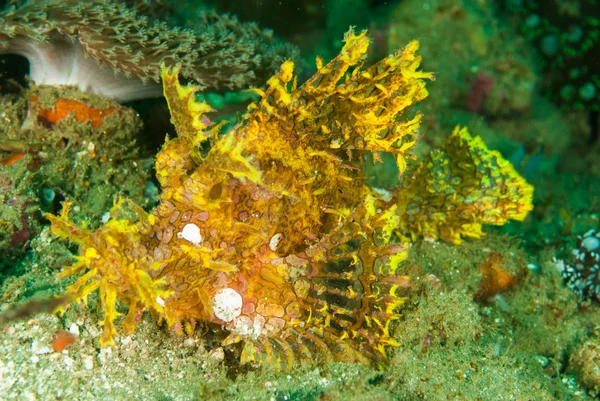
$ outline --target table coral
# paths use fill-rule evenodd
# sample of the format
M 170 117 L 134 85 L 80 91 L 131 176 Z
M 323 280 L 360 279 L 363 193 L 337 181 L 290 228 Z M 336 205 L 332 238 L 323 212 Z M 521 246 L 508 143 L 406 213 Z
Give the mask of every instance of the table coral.
M 482 236 L 480 224 L 502 224 L 508 219 L 522 219 L 531 208 L 531 188 L 497 152 L 490 152 L 478 138 L 472 139 L 464 129 L 457 129 L 444 146 L 411 172 L 406 164 L 422 117 L 409 109 L 428 95 L 424 84 L 433 74 L 420 71 L 416 40 L 367 69 L 362 66 L 369 43 L 366 33 L 348 32 L 342 52 L 327 64 L 317 58 L 317 74 L 298 87 L 292 61 L 286 61 L 264 90 L 256 89 L 262 99 L 249 107 L 241 123 L 222 136 L 205 115 L 211 107 L 195 100 L 199 87 L 179 85 L 179 68 L 165 68 L 162 79 L 178 137 L 165 143 L 156 160 L 157 177 L 162 187 L 161 202 L 149 215 L 129 201 L 118 201 L 111 213 L 112 219 L 94 232 L 69 222 L 69 202 L 60 216 L 48 215 L 54 233 L 81 246 L 78 262 L 60 274 L 64 277 L 84 273 L 67 291 L 72 300 L 86 300 L 89 294 L 99 290 L 104 316 L 103 346 L 113 343 L 118 300 L 130 308 L 124 322 L 125 330 L 131 332 L 140 313 L 148 309 L 175 328 L 198 321 L 222 325 L 230 333 L 222 345 L 243 341 L 241 363 L 267 363 L 286 370 L 299 362 L 354 361 L 377 364 L 385 362 L 387 349 L 398 344 L 390 333 L 390 324 L 397 319 L 411 281 L 397 270 L 406 255 L 409 236 L 431 235 L 457 242 L 464 236 Z M 366 153 L 392 152 L 407 185 L 392 193 L 380 193 L 367 186 L 362 166 Z M 419 211 L 410 202 L 419 202 Z
M 269 31 L 261 31 L 255 24 L 241 23 L 233 17 L 204 13 L 195 30 L 172 28 L 161 22 L 148 20 L 121 4 L 100 0 L 85 2 L 56 0 L 27 3 L 19 7 L 12 7 L 0 13 L 0 54 L 21 54 L 29 60 L 31 79 L 38 84 L 63 85 L 77 85 L 81 90 L 96 93 L 120 101 L 127 101 L 160 95 L 160 77 L 161 65 L 180 65 L 182 76 L 193 80 L 204 87 L 216 89 L 248 87 L 271 74 L 284 59 L 294 56 L 294 48 L 276 43 Z

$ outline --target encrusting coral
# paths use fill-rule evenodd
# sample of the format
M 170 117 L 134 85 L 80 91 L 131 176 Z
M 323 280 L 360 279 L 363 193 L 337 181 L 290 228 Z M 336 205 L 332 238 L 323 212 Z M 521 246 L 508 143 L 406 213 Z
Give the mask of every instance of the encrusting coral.
M 481 224 L 502 224 L 509 219 L 523 219 L 531 207 L 532 189 L 498 153 L 488 151 L 480 140 L 471 138 L 465 129 L 457 129 L 440 150 L 433 153 L 412 172 L 406 170 L 406 158 L 414 144 L 421 114 L 405 117 L 411 106 L 428 96 L 424 84 L 433 74 L 420 71 L 416 40 L 369 68 L 361 68 L 369 43 L 366 33 L 348 32 L 341 54 L 325 65 L 317 58 L 317 73 L 301 86 L 297 85 L 291 60 L 283 63 L 278 74 L 269 79 L 266 90 L 255 89 L 262 99 L 249 107 L 241 123 L 222 136 L 205 115 L 211 108 L 195 99 L 199 87 L 179 85 L 179 68 L 166 68 L 161 79 L 179 137 L 166 142 L 156 159 L 157 176 L 162 187 L 161 202 L 149 215 L 129 201 L 118 200 L 106 225 L 93 232 L 68 221 L 70 204 L 66 202 L 61 216 L 48 215 L 54 233 L 79 245 L 78 262 L 60 274 L 64 277 L 84 273 L 67 291 L 72 300 L 86 300 L 89 294 L 99 289 L 104 317 L 103 346 L 113 343 L 118 300 L 129 308 L 123 327 L 131 333 L 142 310 L 151 311 L 176 329 L 192 328 L 196 322 L 219 324 L 230 332 L 223 345 L 243 341 L 241 363 L 268 363 L 286 370 L 301 361 L 355 361 L 378 364 L 385 362 L 387 347 L 398 345 L 390 333 L 390 323 L 399 318 L 399 312 L 411 279 L 398 273 L 399 264 L 406 259 L 410 236 L 436 236 L 458 243 L 463 236 L 481 237 Z M 362 166 L 365 154 L 393 153 L 406 184 L 390 194 L 367 187 Z
M 122 102 L 161 95 L 160 74 L 162 64 L 169 66 L 179 65 L 183 76 L 206 88 L 219 89 L 233 89 L 245 87 L 261 82 L 276 70 L 280 63 L 295 55 L 295 48 L 275 43 L 271 31 L 261 31 L 255 24 L 239 22 L 233 17 L 204 13 L 195 30 L 168 27 L 165 23 L 149 20 L 117 2 L 98 0 L 82 2 L 71 0 L 31 1 L 19 7 L 12 7 L 0 13 L 0 54 L 19 54 L 29 59 L 31 79 L 37 84 L 62 85 L 77 85 L 80 90 L 96 93 Z

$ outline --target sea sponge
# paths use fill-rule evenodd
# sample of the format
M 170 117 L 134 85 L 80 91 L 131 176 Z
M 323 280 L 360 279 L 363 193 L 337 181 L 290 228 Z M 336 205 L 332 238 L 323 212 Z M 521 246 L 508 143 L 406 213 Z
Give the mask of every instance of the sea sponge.
M 118 3 L 101 0 L 81 2 L 74 0 L 52 1 L 30 2 L 18 7 L 14 6 L 0 13 L 0 54 L 20 54 L 30 61 L 30 75 L 35 84 L 66 85 L 77 85 L 80 90 L 96 93 L 122 102 L 161 95 L 160 74 L 162 65 L 170 66 L 179 65 L 183 76 L 196 82 L 204 88 L 219 89 L 234 89 L 252 85 L 271 74 L 282 61 L 295 55 L 295 48 L 275 43 L 269 31 L 262 31 L 254 24 L 240 23 L 233 17 L 204 13 L 195 30 L 168 27 L 164 22 L 151 21 Z

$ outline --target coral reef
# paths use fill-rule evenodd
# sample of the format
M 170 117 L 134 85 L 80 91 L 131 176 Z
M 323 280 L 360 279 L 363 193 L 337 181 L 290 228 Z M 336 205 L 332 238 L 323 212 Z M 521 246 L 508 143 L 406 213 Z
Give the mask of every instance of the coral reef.
M 254 20 L 302 48 L 302 63 L 294 62 L 294 80 L 284 85 L 292 103 L 286 107 L 273 87 L 286 79 L 274 78 L 266 91 L 202 92 L 177 84 L 174 70 L 167 70 L 166 81 L 173 115 L 181 129 L 189 108 L 218 109 L 197 119 L 206 128 L 189 128 L 190 135 L 177 135 L 164 98 L 132 103 L 135 112 L 116 103 L 69 88 L 34 85 L 25 78 L 27 59 L 14 55 L 0 55 L 0 399 L 40 399 L 305 400 L 590 400 L 598 398 L 600 306 L 593 288 L 597 234 L 600 226 L 598 114 L 582 108 L 578 91 L 594 65 L 574 79 L 549 56 L 542 66 L 536 56 L 542 42 L 511 26 L 497 5 L 511 7 L 510 23 L 536 23 L 542 35 L 554 36 L 566 61 L 567 39 L 586 26 L 583 39 L 590 34 L 591 0 L 508 0 L 501 2 L 458 0 L 360 0 L 360 5 L 344 0 L 233 2 L 217 0 L 124 0 L 128 8 L 149 22 L 201 32 L 207 5 L 239 13 L 240 21 Z M 339 90 L 353 85 L 370 65 L 418 37 L 422 70 L 435 72 L 435 83 L 427 82 L 428 98 L 395 115 L 401 125 L 420 113 L 419 127 L 387 153 L 331 147 L 331 138 L 316 126 L 324 111 L 327 122 L 340 120 L 346 131 L 377 102 L 353 105 L 352 118 L 332 112 L 347 94 L 354 102 L 365 100 Z M 313 61 L 317 53 L 327 61 L 337 55 L 346 26 L 369 27 L 370 45 L 365 57 L 348 69 L 326 102 L 314 102 L 303 84 L 316 70 Z M 524 221 L 482 228 L 495 215 L 484 211 L 529 187 L 515 187 L 507 168 L 486 186 L 485 168 L 502 168 L 488 150 L 499 151 L 535 189 L 534 208 Z M 112 296 L 110 286 L 116 288 L 115 344 L 105 347 L 104 306 Z M 326 154 L 349 167 L 337 175 L 353 178 L 341 194 L 331 194 L 337 169 L 323 168 L 319 158 Z M 44 213 L 58 214 L 66 199 L 69 217 L 54 226 L 72 229 L 74 242 L 54 236 Z M 400 260 L 392 274 L 386 258 L 369 273 L 374 252 L 392 246 Z M 302 305 L 299 315 L 271 316 L 287 293 Z M 397 280 L 398 304 L 380 313 L 389 280 Z M 83 276 L 100 285 L 82 303 L 74 299 Z M 259 184 L 231 175 L 241 170 L 242 158 L 261 175 Z M 153 177 L 154 154 L 164 142 L 165 132 L 171 139 L 160 154 L 161 182 Z M 222 152 L 228 135 L 242 144 L 238 159 Z M 573 85 L 571 101 L 565 103 L 557 89 L 562 78 Z M 79 261 L 82 271 L 57 281 L 56 272 Z M 372 347 L 382 334 L 379 324 L 388 325 L 390 341 L 379 350 Z M 311 210 L 298 218 L 316 221 L 293 230 L 297 208 Z M 44 0 L 0 0 L 3 5 L 44 5 Z M 404 154 L 401 174 L 394 149 L 416 140 Z M 352 359 L 353 351 L 364 354 L 370 365 L 335 361 Z M 298 166 L 311 164 L 315 187 Z M 175 87 L 191 100 L 179 108 Z M 222 116 L 232 116 L 230 125 L 215 126 Z M 385 229 L 371 223 L 385 214 Z M 163 313 L 143 303 L 154 298 Z M 484 143 L 465 134 L 457 125 L 481 137 Z M 199 145 L 183 150 L 184 137 Z M 277 319 L 284 320 L 283 330 L 275 334 Z M 368 96 L 385 97 L 376 86 Z M 51 313 L 74 301 L 62 315 Z M 266 145 L 273 151 L 266 158 L 260 149 Z M 264 115 L 253 130 L 247 124 Z M 382 240 L 389 222 L 393 234 Z M 274 149 L 289 141 L 281 155 Z M 373 217 L 363 209 L 375 204 Z M 181 319 L 168 321 L 173 309 Z M 249 101 L 257 104 L 243 116 Z M 124 320 L 136 300 L 139 306 Z M 189 82 L 180 69 L 181 85 Z M 477 189 L 492 197 L 487 203 Z M 350 317 L 356 322 L 340 329 Z M 309 357 L 318 364 L 301 364 Z M 389 75 L 381 85 L 388 91 Z M 260 370 L 250 366 L 267 361 Z M 197 288 L 202 299 L 190 295 Z
M 420 38 L 422 52 L 425 63 L 424 68 L 436 71 L 436 84 L 431 86 L 431 100 L 421 107 L 426 117 L 423 121 L 422 130 L 425 134 L 419 144 L 418 154 L 425 154 L 428 150 L 439 146 L 445 136 L 440 135 L 457 124 L 466 125 L 479 134 L 490 148 L 500 151 L 506 157 L 516 156 L 511 160 L 522 173 L 527 169 L 535 171 L 528 178 L 540 170 L 549 171 L 556 167 L 558 155 L 562 155 L 569 147 L 571 139 L 580 135 L 574 124 L 570 124 L 560 112 L 559 108 L 542 96 L 539 89 L 540 81 L 534 52 L 527 43 L 510 24 L 495 16 L 495 8 L 491 3 L 462 0 L 430 0 L 425 8 L 418 0 L 399 1 L 393 9 L 387 33 L 387 42 L 389 51 L 414 38 Z
M 79 245 L 80 256 L 75 264 L 61 273 L 63 277 L 83 273 L 67 291 L 72 300 L 86 300 L 91 293 L 99 291 L 104 315 L 102 345 L 111 344 L 116 335 L 117 299 L 129 308 L 123 327 L 131 333 L 142 310 L 150 310 L 177 330 L 192 329 L 196 322 L 221 325 L 230 333 L 223 346 L 243 341 L 241 363 L 267 363 L 286 370 L 300 361 L 358 361 L 377 364 L 385 361 L 387 347 L 398 345 L 389 330 L 411 286 L 410 278 L 397 273 L 398 265 L 406 259 L 407 239 L 425 235 L 459 243 L 464 236 L 482 237 L 481 224 L 502 224 L 509 219 L 523 219 L 531 207 L 532 189 L 498 153 L 488 151 L 479 138 L 471 138 L 465 129 L 457 128 L 442 146 L 412 170 L 406 170 L 422 115 L 410 112 L 410 107 L 427 96 L 424 80 L 433 76 L 419 70 L 416 40 L 371 67 L 361 68 L 369 42 L 365 33 L 348 32 L 342 52 L 327 64 L 317 58 L 317 74 L 298 87 L 291 61 L 283 63 L 278 74 L 269 79 L 266 90 L 254 89 L 262 98 L 250 106 L 241 123 L 221 137 L 205 114 L 212 108 L 196 100 L 197 86 L 180 86 L 178 68 L 163 70 L 162 81 L 178 137 L 166 142 L 156 159 L 157 176 L 162 188 L 160 204 L 149 215 L 130 201 L 117 201 L 106 224 L 94 231 L 69 222 L 70 203 L 65 203 L 61 216 L 48 215 L 54 233 Z M 367 153 L 377 161 L 380 152 L 392 153 L 405 183 L 400 191 L 377 191 L 367 186 L 361 163 Z
M 182 76 L 195 81 L 201 86 L 214 89 L 246 87 L 259 82 L 274 71 L 284 59 L 294 57 L 294 47 L 276 44 L 270 32 L 261 30 L 254 24 L 240 24 L 234 17 L 220 16 L 210 12 L 203 13 L 194 30 L 168 27 L 164 22 L 151 21 L 120 4 L 101 0 L 87 1 L 50 1 L 25 3 L 19 7 L 11 7 L 0 14 L 0 54 L 21 54 L 29 60 L 31 79 L 38 84 L 61 85 L 76 85 L 80 90 L 96 93 L 122 102 L 161 95 L 159 82 L 161 65 L 180 66 Z
M 421 2 L 411 0 L 398 3 L 394 10 L 388 32 L 388 45 L 391 50 L 408 39 L 420 36 L 426 68 L 436 71 L 436 78 L 439 83 L 432 90 L 431 114 L 443 112 L 448 106 L 471 110 L 495 119 L 522 114 L 528 110 L 535 88 L 536 77 L 530 52 L 508 26 L 501 25 L 494 17 L 491 8 L 476 2 L 460 0 L 433 0 L 425 7 L 419 7 Z M 440 117 L 440 124 L 449 123 Z M 448 35 L 448 29 L 452 30 L 453 35 Z
M 582 340 L 596 332 L 600 315 L 600 308 L 581 300 L 563 284 L 559 273 L 551 262 L 552 252 L 545 252 L 540 258 L 540 266 L 532 267 L 532 255 L 523 251 L 519 240 L 490 230 L 484 239 L 477 241 L 465 241 L 460 247 L 441 242 L 418 241 L 411 249 L 401 271 L 410 277 L 421 278 L 420 282 L 414 279 L 417 295 L 409 298 L 401 320 L 396 326 L 395 337 L 402 346 L 395 353 L 391 363 L 395 374 L 403 383 L 395 394 L 410 400 L 418 392 L 425 399 L 453 398 L 460 394 L 467 399 L 534 399 L 538 400 L 589 399 L 577 384 L 574 376 L 565 372 L 567 368 L 565 355 L 570 355 L 582 345 Z M 517 279 L 517 283 L 508 291 L 482 298 L 482 281 L 486 282 L 486 271 L 477 267 L 494 261 L 507 274 Z M 586 370 L 594 365 L 587 363 Z
M 5 168 L 1 168 L 0 173 L 0 256 L 4 259 L 9 259 L 16 255 L 19 255 L 26 246 L 31 237 L 39 232 L 40 228 L 40 223 L 36 219 L 30 218 L 40 212 L 39 202 L 36 195 L 31 193 L 31 189 L 27 186 L 23 179 L 26 174 L 26 167 L 22 165 L 11 169 L 13 174 L 8 174 Z
M 563 1 L 557 0 L 550 1 L 526 0 L 520 2 L 506 1 L 501 3 L 525 38 L 533 43 L 537 49 L 545 70 L 544 85 L 547 93 L 551 94 L 553 100 L 559 103 L 565 108 L 579 110 L 583 109 L 600 110 L 600 69 L 596 61 L 600 46 L 600 7 L 596 1 L 588 0 Z

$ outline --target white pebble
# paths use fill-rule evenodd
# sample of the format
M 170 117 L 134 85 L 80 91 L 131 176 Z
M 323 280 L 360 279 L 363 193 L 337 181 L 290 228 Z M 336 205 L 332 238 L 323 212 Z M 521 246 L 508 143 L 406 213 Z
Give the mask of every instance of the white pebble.
M 77 336 L 79 336 L 80 332 L 79 326 L 75 323 L 73 323 L 69 328 L 69 332 L 74 335 Z
M 53 352 L 53 349 L 48 345 L 41 342 L 35 339 L 32 343 L 31 350 L 34 354 L 38 355 L 43 354 L 48 354 Z
M 94 364 L 94 360 L 93 356 L 89 355 L 87 355 L 83 357 L 83 366 L 86 370 L 90 370 L 93 368 Z
M 600 239 L 594 236 L 587 236 L 589 237 L 585 237 L 582 241 L 582 246 L 591 252 L 597 250 L 600 246 Z
M 90 323 L 88 323 L 85 327 L 92 337 L 95 337 L 93 338 L 100 336 L 101 332 L 99 329 L 92 324 Z
M 217 361 L 221 361 L 224 360 L 225 354 L 224 356 L 224 351 L 222 347 L 218 347 L 210 352 L 210 354 L 209 354 L 211 358 Z
M 98 355 L 98 358 L 102 365 L 106 365 L 110 360 L 112 357 L 112 352 L 111 348 L 102 348 Z

